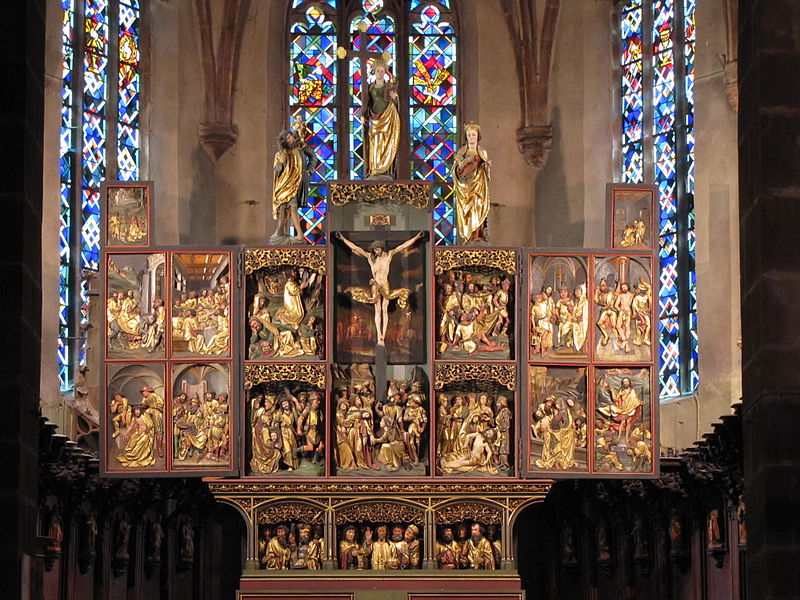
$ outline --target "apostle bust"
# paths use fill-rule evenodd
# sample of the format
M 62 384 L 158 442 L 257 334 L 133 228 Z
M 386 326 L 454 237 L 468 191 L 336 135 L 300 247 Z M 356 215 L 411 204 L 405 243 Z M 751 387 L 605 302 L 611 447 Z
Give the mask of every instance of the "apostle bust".
M 490 205 L 488 184 L 490 180 L 490 171 L 491 163 L 485 150 L 477 144 L 481 138 L 479 125 L 469 122 L 465 127 L 466 144 L 459 149 L 455 156 L 453 170 L 453 186 L 456 202 L 456 208 L 458 239 L 460 245 L 465 245 L 485 238 L 485 231 Z

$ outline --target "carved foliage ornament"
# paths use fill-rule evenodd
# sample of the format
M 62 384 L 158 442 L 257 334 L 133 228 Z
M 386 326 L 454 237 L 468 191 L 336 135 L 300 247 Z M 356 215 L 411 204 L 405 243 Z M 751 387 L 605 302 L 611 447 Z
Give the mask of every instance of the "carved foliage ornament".
M 245 369 L 245 389 L 251 389 L 255 384 L 277 381 L 296 381 L 305 382 L 320 388 L 324 389 L 326 385 L 326 378 L 325 365 L 315 364 L 246 364 Z
M 427 209 L 430 203 L 431 187 L 430 182 L 391 182 L 383 183 L 361 182 L 329 182 L 329 190 L 328 197 L 331 203 L 336 206 L 343 206 L 351 202 L 374 203 L 389 201 L 400 204 L 408 204 L 417 209 Z
M 323 523 L 323 510 L 317 507 L 308 504 L 296 502 L 290 503 L 281 503 L 271 504 L 257 508 L 256 518 L 257 524 L 275 524 L 283 522 L 297 521 L 312 524 Z
M 374 496 L 389 495 L 402 495 L 416 498 L 423 495 L 439 495 L 447 497 L 470 494 L 479 495 L 483 497 L 489 496 L 520 495 L 527 499 L 546 496 L 552 487 L 552 481 L 538 481 L 497 484 L 473 483 L 416 483 L 411 489 L 407 483 L 388 484 L 376 483 L 270 483 L 263 482 L 249 483 L 218 481 L 208 481 L 207 485 L 213 494 L 228 496 L 235 494 L 250 494 L 263 498 L 272 495 L 276 496 L 289 494 L 315 496 L 369 494 Z
M 413 523 L 417 524 L 424 522 L 424 512 L 420 508 L 392 502 L 371 502 L 369 503 L 349 505 L 337 511 L 336 519 L 337 525 L 356 522 L 370 522 Z
M 466 520 L 470 520 L 485 524 L 502 524 L 502 514 L 500 510 L 495 507 L 479 502 L 461 502 L 454 504 L 450 504 L 436 509 L 436 522 L 440 524 L 452 524 L 461 522 Z
M 497 268 L 511 275 L 515 274 L 517 269 L 517 254 L 515 250 L 493 249 L 445 249 L 436 251 L 435 258 L 435 273 L 440 274 L 455 269 L 472 266 Z
M 322 248 L 271 249 L 266 248 L 245 249 L 245 271 L 247 275 L 265 267 L 285 266 L 309 268 L 322 275 L 326 274 L 326 250 Z
M 516 365 L 495 365 L 459 363 L 436 364 L 435 379 L 435 389 L 441 389 L 449 383 L 471 380 L 476 381 L 495 381 L 509 390 L 515 390 L 516 376 Z

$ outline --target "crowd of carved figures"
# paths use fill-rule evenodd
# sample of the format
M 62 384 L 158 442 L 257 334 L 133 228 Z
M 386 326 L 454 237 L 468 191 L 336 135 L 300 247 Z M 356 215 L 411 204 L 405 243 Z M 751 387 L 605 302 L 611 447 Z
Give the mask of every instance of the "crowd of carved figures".
M 584 353 L 589 324 L 589 305 L 586 295 L 586 286 L 584 282 L 573 289 L 562 287 L 558 290 L 556 298 L 552 286 L 546 285 L 532 297 L 530 312 L 530 345 L 532 354 L 546 356 L 552 352 L 564 354 Z
M 142 288 L 148 272 L 147 267 L 148 259 L 146 254 L 116 257 L 125 264 L 118 264 L 113 257 L 109 257 L 107 263 L 109 289 L 106 301 L 106 334 L 108 351 L 112 354 L 141 351 L 147 356 L 152 356 L 157 353 L 163 355 L 166 318 L 166 310 L 163 299 L 159 297 L 152 298 L 148 306 L 142 306 Z M 157 261 L 163 262 L 163 255 L 154 255 Z
M 627 354 L 632 352 L 632 345 L 638 347 L 651 345 L 651 286 L 643 277 L 634 287 L 628 283 L 618 281 L 612 290 L 605 279 L 601 279 L 594 292 L 596 323 L 600 337 L 599 346 L 606 346 L 613 341 L 621 352 Z
M 427 382 L 420 376 L 409 381 L 401 380 L 389 380 L 385 398 L 378 401 L 369 379 L 359 379 L 350 386 L 339 388 L 334 394 L 335 417 L 335 458 L 338 473 L 351 473 L 356 474 L 401 472 L 415 474 L 425 474 L 427 461 L 428 409 Z
M 325 346 L 324 339 L 324 277 L 315 270 L 304 267 L 292 267 L 278 270 L 262 269 L 251 276 L 258 291 L 253 294 L 247 314 L 248 323 L 247 356 L 248 360 L 303 359 L 324 359 Z
M 325 556 L 325 544 L 322 525 L 315 525 L 302 522 L 298 523 L 281 523 L 275 526 L 263 525 L 259 526 L 258 553 L 259 567 L 268 570 L 320 570 Z
M 474 358 L 506 359 L 511 357 L 509 332 L 513 332 L 513 281 L 508 275 L 497 270 L 472 271 L 468 270 L 448 270 L 438 281 L 439 298 L 437 298 L 439 315 L 437 345 L 437 357 L 445 359 Z
M 341 529 L 340 539 L 337 550 L 337 568 L 342 569 L 402 570 L 420 568 L 422 564 L 422 548 L 419 525 L 413 524 L 378 524 L 374 527 L 367 525 L 348 524 Z
M 292 390 L 285 385 L 281 391 L 256 391 L 251 396 L 250 428 L 251 438 L 251 450 L 250 467 L 255 474 L 271 474 L 279 472 L 292 472 L 307 464 L 313 473 L 319 473 L 323 466 L 324 458 L 323 425 L 324 421 L 323 400 L 323 392 L 316 390 Z
M 187 462 L 195 464 L 201 461 L 227 462 L 230 454 L 230 438 L 231 438 L 229 397 L 227 393 L 217 394 L 213 391 L 207 391 L 202 396 L 196 392 L 190 397 L 185 393 L 180 393 L 174 396 L 172 402 L 172 425 L 173 429 L 172 442 L 173 459 L 178 462 Z
M 510 475 L 511 463 L 510 459 L 513 416 L 509 403 L 509 397 L 505 395 L 496 395 L 484 392 L 467 392 L 450 394 L 440 392 L 437 396 L 436 446 L 439 471 L 444 474 L 471 473 L 494 475 Z
M 111 398 L 109 407 L 113 429 L 111 436 L 119 449 L 116 459 L 125 468 L 148 467 L 157 463 L 157 457 L 162 459 L 165 455 L 164 398 L 151 387 L 144 386 L 139 391 L 140 397 L 135 404 L 121 393 L 117 393 Z
M 221 355 L 229 353 L 230 335 L 230 281 L 224 274 L 215 288 L 202 289 L 199 293 L 195 291 L 183 292 L 173 297 L 172 326 L 172 339 L 175 349 L 197 355 Z
M 423 568 L 423 543 L 420 526 L 413 523 L 357 523 L 340 526 L 338 544 L 335 548 L 334 568 L 345 570 L 402 570 Z M 326 555 L 326 542 L 323 536 L 323 527 L 319 524 L 289 522 L 259 526 L 258 553 L 259 568 L 267 570 L 320 570 Z M 471 569 L 476 570 L 492 570 L 500 568 L 502 560 L 501 542 L 498 527 L 475 522 L 439 526 L 438 536 L 434 544 L 434 568 L 445 570 Z

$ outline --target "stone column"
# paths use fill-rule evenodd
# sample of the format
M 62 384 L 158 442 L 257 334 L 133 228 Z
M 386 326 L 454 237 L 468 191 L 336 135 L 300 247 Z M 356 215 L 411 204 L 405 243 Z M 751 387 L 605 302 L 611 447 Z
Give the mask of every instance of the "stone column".
M 742 324 L 743 334 L 743 418 L 745 486 L 748 523 L 747 571 L 748 597 L 766 600 L 800 596 L 800 484 L 800 436 L 797 431 L 800 415 L 800 214 L 800 28 L 800 4 L 795 0 L 740 0 L 740 97 L 739 136 Z

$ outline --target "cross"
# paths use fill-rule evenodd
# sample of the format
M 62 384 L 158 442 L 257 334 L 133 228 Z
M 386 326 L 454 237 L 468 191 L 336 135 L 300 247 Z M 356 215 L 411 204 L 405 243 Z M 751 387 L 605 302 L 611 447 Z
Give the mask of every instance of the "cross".
M 361 97 L 361 115 L 368 121 L 367 109 L 369 96 L 369 88 L 368 84 L 369 70 L 369 63 L 370 59 L 376 60 L 381 59 L 387 62 L 391 59 L 391 55 L 387 52 L 379 53 L 375 52 L 371 52 L 367 49 L 369 38 L 367 34 L 369 27 L 368 21 L 362 20 L 357 27 L 359 31 L 358 38 L 358 50 L 353 49 L 349 50 L 340 45 L 337 49 L 337 57 L 342 60 L 348 56 L 360 59 L 361 83 L 360 95 Z M 367 175 L 368 161 L 368 137 L 365 122 L 364 126 L 363 147 L 363 173 L 362 178 L 366 179 Z

